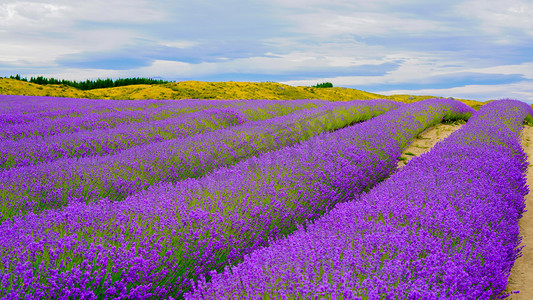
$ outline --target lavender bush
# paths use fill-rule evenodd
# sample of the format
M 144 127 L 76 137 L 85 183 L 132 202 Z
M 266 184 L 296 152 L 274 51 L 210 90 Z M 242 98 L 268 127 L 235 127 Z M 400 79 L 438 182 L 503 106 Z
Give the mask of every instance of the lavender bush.
M 173 108 L 182 107 L 207 106 L 212 108 L 230 105 L 232 106 L 247 102 L 256 102 L 256 100 L 249 101 L 243 100 L 207 100 L 195 99 L 173 100 L 115 100 L 93 99 L 82 99 L 36 96 L 26 96 L 0 95 L 0 124 L 4 125 L 9 124 L 25 124 L 38 121 L 51 120 L 61 118 L 73 118 L 85 115 L 98 115 L 111 112 L 116 112 L 141 111 L 146 109 L 162 107 Z M 277 101 L 270 101 L 274 103 Z
M 123 124 L 165 119 L 171 117 L 177 116 L 184 113 L 193 112 L 198 110 L 223 106 L 225 102 L 213 102 L 206 100 L 195 100 L 193 101 L 153 102 L 150 104 L 139 100 L 139 104 L 143 103 L 143 106 L 132 109 L 120 109 L 115 106 L 122 101 L 117 101 L 104 109 L 95 111 L 93 108 L 78 108 L 77 112 L 61 118 L 53 117 L 40 118 L 32 122 L 10 121 L 13 124 L 7 124 L 0 129 L 0 141 L 17 140 L 28 137 L 37 136 L 49 136 L 59 134 L 110 128 Z M 234 103 L 226 103 L 230 105 Z
M 144 299 L 179 296 L 189 288 L 192 282 L 209 271 L 219 269 L 241 259 L 251 251 L 267 244 L 268 240 L 288 234 L 306 220 L 316 218 L 328 210 L 336 203 L 350 199 L 371 187 L 394 171 L 401 149 L 421 131 L 445 118 L 467 118 L 473 111 L 459 102 L 448 100 L 430 100 L 400 108 L 367 122 L 312 138 L 306 141 L 244 161 L 230 168 L 224 168 L 201 178 L 184 180 L 175 184 L 160 184 L 117 203 L 105 200 L 90 204 L 74 203 L 61 210 L 15 217 L 2 223 L 0 233 L 2 256 L 3 295 L 16 298 L 53 298 L 68 297 L 92 299 L 103 298 Z
M 185 113 L 174 117 L 149 121 L 123 124 L 112 128 L 54 135 L 45 137 L 39 136 L 21 139 L 4 141 L 0 146 L 0 168 L 10 168 L 37 164 L 43 162 L 50 162 L 65 158 L 76 158 L 117 153 L 125 149 L 140 145 L 154 143 L 223 128 L 243 123 L 248 120 L 257 121 L 293 113 L 304 109 L 315 108 L 328 103 L 324 101 L 309 100 L 289 101 L 257 100 L 242 102 L 226 103 L 225 106 L 234 106 L 230 108 L 219 108 L 202 110 L 190 113 Z
M 0 146 L 0 169 L 7 169 L 55 161 L 64 158 L 77 158 L 113 154 L 132 147 L 140 145 L 159 142 L 169 139 L 187 136 L 244 123 L 245 119 L 242 113 L 226 109 L 211 109 L 203 111 L 185 114 L 175 118 L 123 125 L 114 128 L 55 135 L 47 137 L 30 137 L 14 141 L 4 141 Z
M 67 116 L 80 113 L 82 109 L 88 109 L 83 112 L 96 112 L 103 111 L 110 108 L 115 108 L 119 110 L 141 108 L 156 104 L 162 104 L 166 101 L 153 100 L 137 101 L 96 100 L 92 99 L 80 99 L 53 97 L 33 96 L 8 95 L 0 95 L 0 123 L 10 124 L 25 123 L 32 122 L 44 118 L 53 118 Z
M 159 182 L 173 182 L 187 178 L 201 176 L 210 171 L 221 166 L 233 164 L 241 160 L 261 153 L 297 143 L 319 133 L 340 128 L 357 121 L 362 121 L 399 106 L 397 102 L 383 100 L 381 101 L 359 101 L 336 103 L 331 103 L 315 109 L 305 110 L 289 115 L 261 121 L 250 122 L 228 129 L 223 129 L 189 137 L 144 145 L 124 150 L 116 154 L 107 156 L 64 159 L 55 162 L 11 169 L 0 172 L 0 211 L 2 220 L 27 211 L 37 212 L 52 208 L 57 208 L 73 202 L 87 202 L 102 198 L 120 200 L 131 194 L 144 189 Z
M 210 281 L 200 280 L 186 299 L 384 299 L 489 299 L 503 295 L 510 270 L 519 253 L 519 234 L 518 221 L 524 209 L 524 197 L 527 193 L 525 174 L 527 167 L 526 156 L 521 148 L 518 137 L 524 118 L 531 119 L 533 112 L 528 105 L 514 100 L 502 100 L 485 105 L 465 126 L 437 145 L 429 152 L 414 159 L 403 169 L 362 197 L 338 205 L 328 214 L 314 222 L 307 223 L 291 235 L 247 256 L 242 263 L 221 273 L 211 272 Z
M 238 107 L 242 105 L 258 104 L 260 106 L 277 106 L 281 108 L 292 107 L 299 107 L 303 104 L 320 106 L 329 101 L 311 100 L 294 100 L 288 101 L 266 100 L 204 100 L 196 99 L 174 100 L 121 100 L 81 99 L 34 96 L 22 96 L 0 95 L 0 125 L 4 126 L 37 122 L 33 127 L 41 127 L 39 132 L 32 131 L 23 126 L 15 131 L 23 136 L 6 133 L 7 128 L 14 128 L 18 126 L 5 128 L 0 134 L 16 139 L 22 138 L 27 135 L 54 134 L 53 130 L 46 131 L 44 127 L 62 127 L 64 131 L 76 131 L 80 130 L 61 123 L 72 122 L 90 129 L 95 123 L 104 123 L 113 119 L 113 117 L 124 118 L 117 123 L 128 123 L 127 117 L 134 121 L 152 116 L 152 119 L 162 119 L 176 115 L 176 108 L 188 108 L 194 111 L 199 109 L 223 107 Z M 164 107 L 169 109 L 168 113 L 154 114 L 154 110 L 136 114 L 131 112 Z M 261 115 L 261 111 L 249 107 L 247 114 L 254 121 L 256 113 Z M 73 120 L 50 122 L 61 118 L 73 118 Z M 79 117 L 85 118 L 84 122 L 74 119 Z M 124 114 L 115 114 L 120 111 Z M 97 117 L 100 120 L 92 120 Z M 106 127 L 115 125 L 110 124 Z

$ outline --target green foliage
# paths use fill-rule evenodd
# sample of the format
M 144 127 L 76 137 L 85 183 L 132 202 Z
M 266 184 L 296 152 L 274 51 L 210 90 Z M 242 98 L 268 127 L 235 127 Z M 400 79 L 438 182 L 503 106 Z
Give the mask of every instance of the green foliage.
M 27 81 L 27 79 L 25 78 L 21 78 L 19 74 L 14 75 L 16 76 L 11 76 L 8 78 L 13 79 L 14 79 L 22 81 Z
M 328 88 L 333 87 L 333 84 L 329 82 L 322 82 L 324 83 L 320 83 L 313 86 L 311 87 L 320 88 Z
M 533 117 L 531 115 L 527 115 L 524 120 L 524 122 L 523 120 L 524 125 L 533 126 Z
M 444 119 L 443 117 L 442 123 L 445 124 L 450 124 L 461 125 L 466 123 L 465 119 L 466 120 L 468 120 L 471 116 L 471 114 L 467 113 L 463 114 L 459 114 L 447 116 Z
M 58 85 L 65 85 L 80 89 L 81 90 L 87 90 L 105 88 L 125 86 L 131 85 L 144 84 L 161 84 L 168 83 L 167 81 L 156 79 L 135 77 L 137 78 L 121 78 L 113 80 L 109 78 L 105 79 L 89 80 L 81 81 L 61 80 L 53 78 L 45 78 L 42 76 L 32 77 L 28 80 L 27 78 L 23 78 L 18 74 L 9 78 L 41 85 L 55 84 Z

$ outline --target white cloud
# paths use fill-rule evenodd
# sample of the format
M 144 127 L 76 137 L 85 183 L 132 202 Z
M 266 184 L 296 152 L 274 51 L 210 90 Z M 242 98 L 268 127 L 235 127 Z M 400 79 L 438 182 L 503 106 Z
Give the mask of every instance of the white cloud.
M 457 13 L 464 16 L 478 21 L 478 29 L 493 37 L 498 42 L 502 44 L 509 44 L 521 39 L 524 35 L 530 38 L 533 36 L 533 2 L 524 0 L 469 0 L 457 6 Z
M 0 4 L 0 27 L 6 28 L 24 28 L 37 26 L 41 26 L 45 28 L 52 26 L 62 19 L 66 17 L 67 6 L 46 3 L 21 1 L 19 2 Z
M 147 74 L 142 76 L 158 77 L 156 76 L 165 77 L 175 77 L 177 74 L 194 77 L 195 76 L 200 76 L 214 73 L 215 69 L 214 70 L 215 65 L 211 63 L 207 63 L 196 65 L 191 64 L 182 62 L 171 61 L 165 60 L 155 60 L 150 66 L 144 67 L 137 69 L 128 71 L 131 75 L 132 73 Z
M 72 18 L 79 20 L 84 20 L 94 22 L 102 22 L 121 23 L 132 24 L 158 22 L 164 20 L 168 17 L 164 7 L 160 7 L 153 2 L 141 0 L 115 0 L 111 1 L 103 0 L 93 0 L 89 1 L 83 0 L 64 0 L 64 2 L 69 4 L 69 8 Z
M 94 74 L 107 74 L 104 76 L 127 77 L 138 76 L 161 77 L 172 78 L 177 76 L 193 78 L 214 75 L 224 73 L 269 74 L 283 74 L 288 72 L 297 73 L 307 73 L 312 74 L 312 70 L 327 70 L 332 67 L 345 67 L 350 66 L 354 67 L 361 66 L 374 65 L 378 66 L 385 63 L 395 61 L 399 57 L 385 57 L 381 59 L 375 58 L 361 58 L 345 56 L 326 56 L 321 51 L 316 52 L 312 51 L 306 52 L 292 52 L 287 54 L 224 60 L 217 62 L 205 62 L 197 64 L 176 61 L 164 60 L 154 60 L 150 66 L 142 67 L 128 70 L 118 71 L 87 69 L 84 77 L 82 69 L 77 72 L 70 70 L 66 72 L 45 74 L 53 78 L 61 74 L 61 78 L 67 78 L 73 80 L 77 80 L 80 78 L 93 78 Z M 377 78 L 369 76 L 369 78 Z
M 180 40 L 174 40 L 170 41 L 161 41 L 158 43 L 164 46 L 175 48 L 179 48 L 181 49 L 193 47 L 198 45 L 198 42 L 194 41 Z
M 343 0 L 270 0 L 278 6 L 288 8 L 293 8 L 303 10 L 334 9 L 368 11 L 384 10 L 391 4 L 391 0 L 375 0 L 371 1 L 365 0 L 353 0 L 349 1 Z M 396 0 L 393 4 L 400 5 L 406 5 L 420 2 L 416 0 Z
M 348 1 L 340 0 L 274 0 L 280 12 L 280 17 L 291 23 L 291 31 L 326 40 L 342 35 L 355 35 L 359 38 L 405 35 L 414 36 L 428 34 L 432 35 L 439 34 L 448 34 L 452 31 L 460 30 L 461 26 L 455 23 L 424 15 L 416 11 L 417 7 L 421 6 L 421 1 L 413 0 L 388 1 L 384 0 L 373 1 L 359 0 Z M 453 6 L 452 0 L 448 6 Z M 442 7 L 436 6 L 436 11 Z
M 59 0 L 61 1 L 16 1 L 0 4 L 0 63 L 22 68 L 37 67 L 57 67 L 56 60 L 65 55 L 87 52 L 98 52 L 113 51 L 129 45 L 135 44 L 136 40 L 148 37 L 136 29 L 125 27 L 105 26 L 83 27 L 79 22 L 104 22 L 130 24 L 153 22 L 164 20 L 166 13 L 162 10 L 154 10 L 152 3 L 137 0 L 103 1 Z M 181 43 L 181 47 L 187 46 Z
M 504 65 L 482 68 L 470 69 L 474 72 L 484 73 L 489 74 L 503 74 L 510 75 L 517 74 L 521 75 L 526 79 L 533 79 L 533 62 L 527 62 L 522 64 L 512 65 Z
M 323 12 L 303 14 L 298 13 L 289 17 L 297 23 L 294 31 L 327 39 L 341 35 L 355 35 L 362 38 L 371 37 L 389 36 L 393 34 L 399 34 L 420 35 L 426 33 L 446 32 L 450 30 L 449 26 L 438 21 L 398 17 L 386 12 L 381 13 L 350 11 L 346 12 L 330 11 Z
M 112 1 L 98 0 L 84 1 L 86 0 L 56 0 L 38 1 L 13 1 L 9 3 L 0 4 L 0 26 L 8 26 L 12 27 L 21 26 L 27 27 L 35 25 L 44 25 L 45 27 L 56 21 L 60 21 L 64 25 L 72 24 L 77 21 L 81 21 L 122 23 L 127 23 L 131 24 L 161 21 L 168 16 L 164 9 L 155 9 L 152 2 L 141 0 L 116 0 Z
M 400 54 L 393 54 L 387 55 L 378 61 L 382 63 L 391 62 L 401 62 L 397 68 L 381 76 L 342 76 L 326 78 L 320 80 L 332 82 L 336 86 L 358 86 L 388 84 L 430 83 L 431 77 L 453 74 L 459 72 L 465 71 L 465 67 L 461 67 L 457 65 L 464 65 L 465 62 L 454 60 L 445 59 L 435 54 L 420 52 L 407 52 Z M 294 80 L 283 82 L 290 85 L 308 85 L 316 83 L 317 79 L 310 80 Z
M 399 94 L 429 95 L 451 97 L 483 101 L 507 98 L 515 99 L 530 103 L 533 103 L 533 86 L 531 81 L 524 81 L 510 84 L 488 85 L 468 85 L 444 89 L 433 89 L 403 90 L 394 90 L 378 91 L 377 93 L 388 95 Z
M 62 56 L 72 54 L 84 52 L 89 49 L 92 51 L 107 51 L 116 49 L 131 42 L 136 37 L 135 33 L 128 30 L 114 29 L 106 30 L 87 30 L 81 35 L 76 35 L 69 38 L 67 43 L 62 37 L 56 38 L 37 37 L 34 39 L 28 39 L 24 37 L 12 37 L 8 39 L 3 39 L 0 32 L 0 63 L 12 65 L 18 67 L 39 67 L 48 66 L 53 67 L 57 65 L 55 61 Z

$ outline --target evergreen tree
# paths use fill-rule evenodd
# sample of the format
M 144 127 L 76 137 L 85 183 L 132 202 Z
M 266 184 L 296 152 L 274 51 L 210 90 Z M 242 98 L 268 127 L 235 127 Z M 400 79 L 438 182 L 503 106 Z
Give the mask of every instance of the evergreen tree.
M 22 78 L 18 73 L 17 75 L 8 77 L 11 79 L 14 79 L 22 81 L 28 81 L 32 83 L 41 85 L 54 84 L 61 84 L 73 87 L 82 90 L 86 90 L 104 88 L 115 87 L 140 84 L 161 84 L 168 83 L 168 81 L 161 80 L 157 79 L 135 77 L 137 78 L 119 78 L 115 80 L 110 78 L 104 79 L 88 80 L 77 82 L 79 81 L 72 81 L 63 79 L 61 80 L 53 78 L 45 78 L 42 76 L 32 77 L 28 80 L 27 78 Z
M 333 84 L 329 82 L 323 82 L 325 83 L 320 83 L 313 86 L 311 87 L 320 88 L 328 88 L 333 87 Z

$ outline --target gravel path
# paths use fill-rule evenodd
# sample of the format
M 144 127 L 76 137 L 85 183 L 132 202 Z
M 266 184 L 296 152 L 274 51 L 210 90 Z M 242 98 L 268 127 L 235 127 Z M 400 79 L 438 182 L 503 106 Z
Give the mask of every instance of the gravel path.
M 440 123 L 435 126 L 430 128 L 422 133 L 404 150 L 402 154 L 401 159 L 398 164 L 398 168 L 405 166 L 412 158 L 420 155 L 427 152 L 438 142 L 444 139 L 457 130 L 463 125 L 461 124 L 444 124 Z
M 530 192 L 526 197 L 526 210 L 519 222 L 521 236 L 523 236 L 522 245 L 525 246 L 522 250 L 522 257 L 517 259 L 509 277 L 508 291 L 520 291 L 520 293 L 511 295 L 508 299 L 516 300 L 521 299 L 528 300 L 533 299 L 533 193 Z M 527 183 L 531 190 L 533 187 L 533 127 L 529 126 L 524 126 L 522 133 L 522 145 L 528 156 L 529 167 L 527 175 Z

